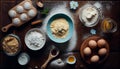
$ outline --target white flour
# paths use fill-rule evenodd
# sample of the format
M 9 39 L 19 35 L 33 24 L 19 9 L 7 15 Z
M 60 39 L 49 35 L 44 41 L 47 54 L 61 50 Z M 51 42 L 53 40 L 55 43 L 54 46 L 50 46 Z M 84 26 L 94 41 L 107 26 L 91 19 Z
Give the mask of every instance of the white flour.
M 33 32 L 30 32 L 26 38 L 26 43 L 29 48 L 33 50 L 36 50 L 41 49 L 44 43 L 44 39 L 45 40 L 43 36 L 40 32 L 35 31 L 31 31 Z

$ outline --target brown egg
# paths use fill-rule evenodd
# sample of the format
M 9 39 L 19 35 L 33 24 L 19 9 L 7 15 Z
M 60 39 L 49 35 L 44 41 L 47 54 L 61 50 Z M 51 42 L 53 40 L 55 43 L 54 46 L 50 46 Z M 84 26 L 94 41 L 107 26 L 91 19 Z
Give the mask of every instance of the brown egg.
M 106 43 L 107 42 L 103 39 L 101 39 L 97 41 L 98 47 L 103 47 Z
M 107 49 L 105 48 L 101 48 L 100 50 L 99 48 L 98 54 L 102 56 L 102 55 L 106 55 L 107 51 Z
M 84 48 L 83 53 L 86 55 L 90 55 L 91 53 L 91 49 L 89 47 L 85 47 L 87 48 Z
M 90 60 L 92 62 L 98 62 L 99 60 L 99 56 L 97 55 L 95 55 L 91 57 Z
M 88 43 L 90 48 L 96 48 L 97 46 L 97 44 L 95 40 L 90 40 L 89 43 Z

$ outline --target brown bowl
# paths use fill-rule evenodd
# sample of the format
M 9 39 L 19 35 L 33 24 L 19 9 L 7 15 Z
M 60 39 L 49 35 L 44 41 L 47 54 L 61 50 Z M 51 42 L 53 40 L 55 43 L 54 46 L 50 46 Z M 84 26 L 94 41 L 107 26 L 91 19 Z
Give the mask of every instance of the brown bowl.
M 104 39 L 102 37 L 98 36 L 92 36 L 90 37 L 85 40 L 84 41 L 81 46 L 80 49 L 80 53 L 82 58 L 85 62 L 89 64 L 93 63 L 92 61 L 91 63 L 90 58 L 94 55 L 98 55 L 99 57 L 99 61 L 97 62 L 94 62 L 98 64 L 99 63 L 103 63 L 101 62 L 105 61 L 109 54 L 109 45 L 105 39 L 106 43 L 103 47 L 98 47 L 98 44 L 97 47 L 94 49 L 91 48 L 92 53 L 89 55 L 85 55 L 83 52 L 83 51 L 86 47 L 90 47 L 89 46 L 88 44 L 90 40 L 95 40 L 96 42 L 100 39 Z M 103 56 L 101 56 L 98 54 L 98 50 L 101 48 L 106 48 L 107 49 L 107 53 Z

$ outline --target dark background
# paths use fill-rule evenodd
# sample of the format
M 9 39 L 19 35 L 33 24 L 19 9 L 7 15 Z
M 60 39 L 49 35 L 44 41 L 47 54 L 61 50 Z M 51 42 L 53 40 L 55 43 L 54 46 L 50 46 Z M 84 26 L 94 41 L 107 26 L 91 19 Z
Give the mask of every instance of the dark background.
M 99 28 L 101 20 L 100 21 L 98 25 L 94 27 L 93 28 L 97 30 L 97 35 L 100 36 L 101 36 L 107 40 L 109 44 L 110 50 L 109 56 L 108 57 L 104 63 L 96 65 L 88 65 L 81 59 L 80 52 L 80 47 L 84 39 L 83 37 L 88 34 L 90 34 L 89 31 L 92 28 L 87 28 L 83 25 L 82 24 L 79 20 L 79 18 L 77 14 L 78 13 L 78 9 L 75 11 L 69 10 L 73 13 L 75 21 L 75 29 L 77 32 L 77 36 L 78 36 L 77 40 L 77 44 L 75 49 L 71 51 L 66 51 L 66 48 L 70 46 L 64 47 L 65 48 L 60 47 L 61 45 L 65 45 L 69 43 L 69 41 L 65 43 L 61 44 L 58 44 L 51 41 L 47 41 L 44 48 L 38 51 L 32 51 L 27 48 L 24 42 L 25 33 L 30 29 L 32 28 L 39 27 L 37 28 L 41 27 L 41 24 L 33 26 L 32 27 L 31 22 L 40 19 L 44 19 L 44 17 L 42 17 L 41 13 L 37 13 L 39 14 L 34 18 L 25 24 L 20 27 L 16 28 L 17 27 L 11 27 L 7 33 L 4 33 L 0 30 L 0 37 L 0 41 L 8 34 L 13 33 L 19 36 L 22 43 L 22 48 L 19 54 L 13 57 L 10 57 L 8 56 L 3 52 L 1 42 L 0 45 L 0 69 L 32 69 L 30 68 L 34 69 L 36 65 L 37 67 L 38 65 L 38 69 L 40 69 L 41 65 L 44 63 L 48 56 L 49 51 L 51 47 L 51 45 L 60 45 L 59 47 L 59 48 L 61 52 L 59 56 L 54 59 L 60 58 L 64 59 L 64 57 L 65 57 L 71 53 L 71 52 L 75 55 L 77 59 L 77 63 L 74 65 L 67 65 L 63 68 L 66 69 L 93 69 L 91 68 L 98 69 L 120 69 L 120 1 L 101 1 L 104 7 L 104 13 L 103 13 L 105 17 L 109 17 L 113 19 L 117 22 L 118 28 L 118 29 L 115 33 L 109 34 L 111 33 L 105 34 L 103 34 Z M 2 28 L 4 26 L 10 23 L 11 23 L 11 19 L 7 14 L 10 9 L 22 1 L 23 0 L 0 0 L 0 29 Z M 26 52 L 30 55 L 31 59 L 29 63 L 28 64 L 24 66 L 20 66 L 17 61 L 17 59 L 19 55 L 22 52 Z M 43 0 L 44 6 L 50 9 L 56 5 L 64 2 L 65 1 L 49 0 Z M 86 3 L 88 1 L 78 1 L 79 3 L 79 7 L 80 7 Z M 34 0 L 33 1 L 34 6 L 38 9 L 38 12 L 42 10 L 44 10 L 37 7 Z M 108 5 L 112 6 L 111 7 L 111 10 L 107 10 L 106 7 Z M 52 69 L 52 68 L 48 63 L 48 65 L 47 69 Z M 96 1 L 90 1 L 91 3 Z M 70 2 L 68 1 L 67 1 L 68 3 Z M 90 36 L 92 36 L 91 34 Z

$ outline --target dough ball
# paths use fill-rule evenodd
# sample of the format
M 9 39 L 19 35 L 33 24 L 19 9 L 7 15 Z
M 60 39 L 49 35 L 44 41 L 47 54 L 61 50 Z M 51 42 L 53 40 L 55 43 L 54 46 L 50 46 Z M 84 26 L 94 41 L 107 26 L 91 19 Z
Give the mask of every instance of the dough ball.
M 83 53 L 86 55 L 90 55 L 91 53 L 91 49 L 89 47 L 85 47 L 87 48 L 84 48 Z
M 29 2 L 25 2 L 24 4 L 24 8 L 28 10 L 31 9 L 31 4 Z
M 31 17 L 33 17 L 37 14 L 36 13 L 35 11 L 31 9 L 31 10 L 28 11 L 28 15 Z
M 16 9 L 18 13 L 22 13 L 24 10 L 25 9 L 21 6 L 17 6 Z
M 97 55 L 95 55 L 91 57 L 90 60 L 92 62 L 98 62 L 99 60 L 99 56 Z
M 10 10 L 8 14 L 9 14 L 10 17 L 16 17 L 17 14 L 15 10 Z
M 28 15 L 24 13 L 20 15 L 20 19 L 23 21 L 27 21 L 28 16 L 26 16 Z
M 92 48 L 96 48 L 97 46 L 97 44 L 95 40 L 90 40 L 89 43 L 89 47 Z
M 20 23 L 20 19 L 18 18 L 14 18 L 13 21 L 13 23 L 17 25 L 18 24 Z

